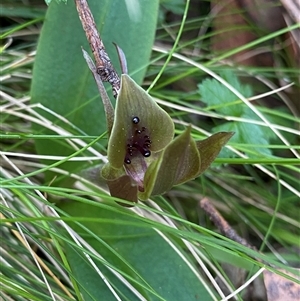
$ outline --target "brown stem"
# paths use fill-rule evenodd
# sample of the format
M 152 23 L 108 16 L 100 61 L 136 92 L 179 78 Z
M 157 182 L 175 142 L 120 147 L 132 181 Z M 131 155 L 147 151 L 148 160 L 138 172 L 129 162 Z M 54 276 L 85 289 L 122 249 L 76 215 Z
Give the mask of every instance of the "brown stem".
M 103 82 L 109 82 L 112 87 L 114 97 L 116 98 L 120 89 L 120 79 L 112 64 L 110 59 L 106 51 L 103 43 L 97 30 L 94 20 L 93 16 L 89 8 L 88 4 L 86 0 L 75 0 L 76 7 L 84 30 L 94 56 L 96 64 L 97 72 L 100 76 Z
M 203 210 L 208 214 L 210 218 L 218 229 L 224 235 L 228 238 L 241 244 L 247 247 L 255 250 L 256 248 L 248 243 L 246 240 L 239 236 L 236 232 L 227 222 L 216 209 L 207 198 L 205 198 L 200 201 L 200 205 Z

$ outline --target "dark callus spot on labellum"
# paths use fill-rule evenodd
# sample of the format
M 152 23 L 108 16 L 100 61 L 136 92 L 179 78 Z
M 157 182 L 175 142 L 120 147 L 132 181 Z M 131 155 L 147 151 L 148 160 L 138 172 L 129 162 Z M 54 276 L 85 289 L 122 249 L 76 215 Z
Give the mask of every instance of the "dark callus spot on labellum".
M 150 137 L 148 133 L 147 128 L 143 126 L 139 127 L 138 125 L 140 121 L 139 117 L 136 116 L 132 118 L 132 122 L 133 124 L 131 137 L 127 141 L 126 149 L 126 153 L 124 161 L 127 164 L 131 164 L 131 159 L 129 158 L 139 154 L 141 154 L 145 157 L 149 157 L 151 155 L 151 151 L 149 150 L 151 146 L 151 142 Z
M 139 118 L 135 116 L 135 117 L 132 118 L 132 122 L 135 124 L 138 124 L 140 120 L 139 119 Z

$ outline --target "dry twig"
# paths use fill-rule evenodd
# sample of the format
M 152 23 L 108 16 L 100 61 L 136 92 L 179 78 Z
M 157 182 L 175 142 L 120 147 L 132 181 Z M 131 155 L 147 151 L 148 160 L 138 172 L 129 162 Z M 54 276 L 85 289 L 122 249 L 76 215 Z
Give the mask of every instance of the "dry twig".
M 212 221 L 222 234 L 228 238 L 241 244 L 247 247 L 255 250 L 255 247 L 249 244 L 246 240 L 239 236 L 236 232 L 227 222 L 221 215 L 217 210 L 209 201 L 206 197 L 204 199 L 200 201 L 200 205 L 203 210 L 207 213 Z
M 108 82 L 112 85 L 113 94 L 116 99 L 120 86 L 120 79 L 112 64 L 110 59 L 106 51 L 103 43 L 97 30 L 94 19 L 86 0 L 75 0 L 76 7 L 84 30 L 94 56 L 96 64 L 97 72 L 100 76 L 103 82 Z

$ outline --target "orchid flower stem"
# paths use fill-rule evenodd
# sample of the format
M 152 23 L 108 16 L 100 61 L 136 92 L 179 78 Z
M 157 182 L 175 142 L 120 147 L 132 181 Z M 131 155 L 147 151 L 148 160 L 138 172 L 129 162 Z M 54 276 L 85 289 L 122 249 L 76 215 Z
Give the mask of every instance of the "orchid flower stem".
M 120 79 L 112 64 L 112 63 L 106 51 L 103 43 L 97 30 L 93 16 L 86 0 L 75 0 L 75 2 L 79 17 L 81 22 L 92 51 L 95 59 L 97 72 L 100 76 L 102 82 L 109 82 L 112 87 L 114 97 L 116 98 L 120 89 Z

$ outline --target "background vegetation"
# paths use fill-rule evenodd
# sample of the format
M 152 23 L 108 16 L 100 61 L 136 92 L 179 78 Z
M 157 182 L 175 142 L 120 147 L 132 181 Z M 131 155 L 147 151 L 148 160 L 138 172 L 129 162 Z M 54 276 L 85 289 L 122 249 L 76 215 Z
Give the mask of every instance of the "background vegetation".
M 295 268 L 299 262 L 299 110 L 299 24 L 292 11 L 276 2 L 261 1 L 260 6 L 231 4 L 174 0 L 154 1 L 148 6 L 125 6 L 111 5 L 109 1 L 90 1 L 91 8 L 108 51 L 117 67 L 118 63 L 111 42 L 116 42 L 124 51 L 128 59 L 129 72 L 174 119 L 177 135 L 188 124 L 192 124 L 194 138 L 200 140 L 217 131 L 235 131 L 234 136 L 212 166 L 204 175 L 165 194 L 129 209 L 119 205 L 110 197 L 95 168 L 105 161 L 107 138 L 102 105 L 92 77 L 82 57 L 80 46 L 88 47 L 73 2 L 69 0 L 68 4 L 52 2 L 48 8 L 43 1 L 3 2 L 0 11 L 3 25 L 1 31 L 1 218 L 1 300 L 228 300 L 232 297 L 239 300 L 267 300 L 262 278 L 266 268 L 297 284 Z M 237 243 L 223 236 L 199 205 L 202 199 L 209 200 L 221 213 L 228 222 L 255 250 Z

